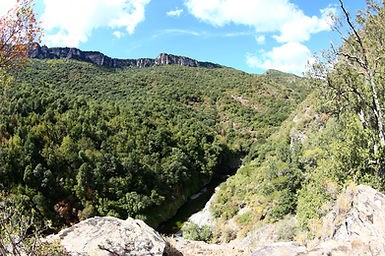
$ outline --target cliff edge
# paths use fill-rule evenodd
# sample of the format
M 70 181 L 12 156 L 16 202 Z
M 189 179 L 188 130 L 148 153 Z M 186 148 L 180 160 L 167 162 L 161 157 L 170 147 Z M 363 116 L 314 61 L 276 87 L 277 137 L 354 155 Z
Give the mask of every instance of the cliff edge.
M 72 59 L 91 63 L 108 68 L 118 68 L 133 67 L 142 68 L 165 65 L 178 65 L 190 67 L 219 68 L 223 66 L 209 62 L 196 61 L 198 60 L 183 56 L 180 56 L 164 53 L 159 54 L 155 59 L 150 58 L 128 59 L 124 59 L 112 58 L 97 51 L 83 51 L 77 48 L 61 47 L 56 47 L 50 48 L 46 46 L 41 46 L 38 44 L 34 44 L 29 51 L 29 58 L 38 59 Z

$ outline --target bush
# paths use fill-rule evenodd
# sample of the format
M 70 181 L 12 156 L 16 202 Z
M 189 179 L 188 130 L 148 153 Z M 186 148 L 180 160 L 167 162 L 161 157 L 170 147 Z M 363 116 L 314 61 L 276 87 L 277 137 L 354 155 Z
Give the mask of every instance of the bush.
M 210 242 L 213 236 L 213 234 L 211 228 L 206 225 L 200 226 L 194 223 L 190 222 L 186 222 L 182 227 L 183 235 L 186 239 L 192 240 Z
M 11 195 L 7 195 L 0 193 L 0 255 L 16 255 L 14 256 L 23 255 L 66 255 L 59 245 L 50 243 L 42 242 L 41 237 L 45 228 L 47 228 L 46 224 L 38 220 L 36 211 L 29 209 L 32 209 L 27 207 L 30 203 L 26 196 L 18 195 L 19 196 Z

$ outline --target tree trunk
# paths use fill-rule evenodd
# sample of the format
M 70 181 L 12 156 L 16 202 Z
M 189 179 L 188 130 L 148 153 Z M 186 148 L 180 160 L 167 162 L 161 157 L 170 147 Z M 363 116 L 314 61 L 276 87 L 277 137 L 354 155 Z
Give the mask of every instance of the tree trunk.
M 367 123 L 365 118 L 365 114 L 363 110 L 362 108 L 358 114 L 359 118 L 364 129 L 367 129 Z
M 372 91 L 372 97 L 374 106 L 374 113 L 376 117 L 377 121 L 378 130 L 378 134 L 380 142 L 381 147 L 385 147 L 384 125 L 383 116 L 380 103 L 379 102 L 378 94 L 377 92 L 375 83 L 374 78 L 371 72 L 369 70 L 368 74 L 369 76 L 369 80 Z

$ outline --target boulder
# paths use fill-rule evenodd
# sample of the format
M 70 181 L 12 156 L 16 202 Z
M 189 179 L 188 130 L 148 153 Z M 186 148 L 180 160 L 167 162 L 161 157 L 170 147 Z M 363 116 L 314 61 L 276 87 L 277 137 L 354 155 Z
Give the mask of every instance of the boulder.
M 137 220 L 130 218 L 123 220 L 112 217 L 95 217 L 83 221 L 73 226 L 63 230 L 57 234 L 47 238 L 48 241 L 58 241 L 69 255 L 79 256 L 86 255 L 96 255 L 100 256 L 115 255 L 146 256 L 145 255 L 159 256 L 163 255 L 166 247 L 166 243 L 162 237 L 155 231 L 141 220 Z
M 367 246 L 369 250 L 381 253 L 378 255 L 385 255 L 385 195 L 368 186 L 362 185 L 348 187 L 345 192 L 340 195 L 336 202 L 335 206 L 331 212 L 327 214 L 324 220 L 323 233 L 323 240 L 329 240 L 344 241 Z

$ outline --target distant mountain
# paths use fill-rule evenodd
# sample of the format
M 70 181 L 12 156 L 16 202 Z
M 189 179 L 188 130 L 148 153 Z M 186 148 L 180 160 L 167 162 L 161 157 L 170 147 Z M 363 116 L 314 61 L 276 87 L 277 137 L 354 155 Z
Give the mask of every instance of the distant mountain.
M 209 62 L 202 62 L 188 57 L 172 55 L 173 54 L 162 53 L 154 59 L 150 58 L 128 59 L 122 59 L 112 58 L 97 51 L 83 51 L 77 48 L 59 47 L 50 48 L 46 46 L 41 46 L 37 44 L 29 51 L 29 57 L 37 59 L 72 59 L 92 63 L 101 66 L 111 68 L 136 67 L 141 68 L 165 65 L 176 65 L 192 67 L 219 68 L 223 66 Z

